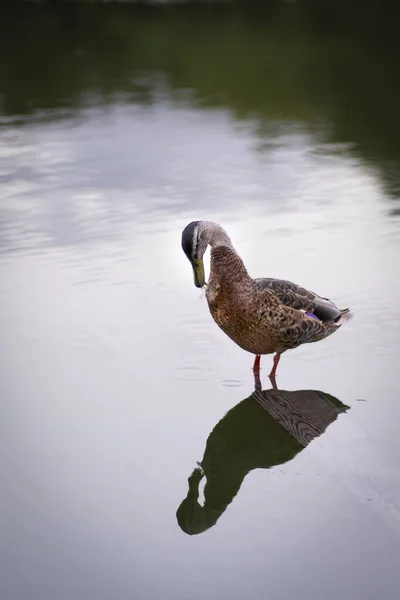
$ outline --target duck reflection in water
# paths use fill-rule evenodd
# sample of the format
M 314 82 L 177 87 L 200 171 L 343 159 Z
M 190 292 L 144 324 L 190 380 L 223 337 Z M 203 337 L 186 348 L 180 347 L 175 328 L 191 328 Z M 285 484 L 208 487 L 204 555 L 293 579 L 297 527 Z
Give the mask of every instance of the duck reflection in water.
M 246 475 L 251 471 L 258 468 L 266 469 L 289 462 L 316 437 L 322 434 L 331 423 L 335 421 L 339 414 L 347 411 L 349 407 L 327 393 L 311 390 L 286 391 L 275 388 L 262 391 L 259 377 L 255 376 L 255 391 L 229 411 L 217 424 L 208 437 L 203 459 L 188 479 L 189 487 L 188 494 L 177 510 L 178 524 L 185 533 L 192 535 L 201 533 L 212 527 L 227 508 L 237 494 Z M 203 507 L 199 502 L 199 483 L 206 476 Z

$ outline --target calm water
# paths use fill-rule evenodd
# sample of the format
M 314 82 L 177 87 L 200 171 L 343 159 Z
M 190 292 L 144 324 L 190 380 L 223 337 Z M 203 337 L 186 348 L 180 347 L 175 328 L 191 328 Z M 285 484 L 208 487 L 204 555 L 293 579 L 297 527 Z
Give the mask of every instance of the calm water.
M 0 20 L 0 328 L 0 470 L 1 484 L 0 588 L 2 600 L 98 600 L 293 599 L 395 600 L 400 595 L 400 406 L 398 388 L 400 317 L 400 163 L 398 50 L 392 15 L 341 14 L 306 3 L 265 8 L 188 6 L 174 8 L 119 6 L 32 7 L 4 14 Z M 191 268 L 180 247 L 180 231 L 192 219 L 214 220 L 226 227 L 252 275 L 289 278 L 354 309 L 355 319 L 328 340 L 284 354 L 278 372 L 278 395 L 267 389 L 271 357 L 262 358 L 263 392 L 254 390 L 251 356 L 234 345 L 213 323 L 202 292 L 193 287 Z

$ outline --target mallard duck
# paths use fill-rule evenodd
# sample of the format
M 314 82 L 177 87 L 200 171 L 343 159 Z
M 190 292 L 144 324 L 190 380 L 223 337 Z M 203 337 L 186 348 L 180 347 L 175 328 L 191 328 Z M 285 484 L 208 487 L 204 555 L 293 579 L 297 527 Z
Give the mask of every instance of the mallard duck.
M 274 353 L 273 366 L 269 376 L 274 381 L 281 354 L 287 350 L 296 348 L 302 344 L 322 340 L 333 333 L 352 316 L 348 308 L 341 310 L 331 301 L 288 281 L 269 278 L 252 279 L 224 229 L 216 223 L 205 221 L 194 221 L 187 225 L 182 233 L 182 248 L 192 265 L 195 285 L 200 288 L 205 286 L 207 302 L 212 316 L 219 327 L 235 342 L 243 349 L 255 355 L 253 370 L 259 373 L 260 355 Z M 203 256 L 209 244 L 211 248 L 210 279 L 205 283 Z

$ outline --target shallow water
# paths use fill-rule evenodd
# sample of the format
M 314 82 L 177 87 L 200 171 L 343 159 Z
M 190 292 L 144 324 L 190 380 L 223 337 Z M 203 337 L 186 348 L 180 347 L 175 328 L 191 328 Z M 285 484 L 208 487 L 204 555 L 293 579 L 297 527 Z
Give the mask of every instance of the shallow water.
M 0 187 L 0 356 L 1 596 L 4 600 L 47 599 L 241 599 L 393 599 L 398 597 L 400 536 L 399 405 L 397 386 L 400 285 L 398 270 L 400 243 L 398 79 L 393 77 L 399 56 L 391 35 L 368 39 L 368 30 L 377 31 L 375 17 L 345 28 L 335 19 L 291 5 L 273 9 L 187 6 L 172 9 L 106 5 L 56 8 L 34 6 L 1 19 L 0 54 L 1 105 Z M 284 354 L 278 369 L 278 396 L 267 389 L 272 356 L 262 357 L 263 392 L 253 390 L 252 357 L 233 344 L 213 323 L 202 291 L 193 287 L 191 268 L 180 247 L 180 231 L 192 219 L 216 220 L 225 227 L 252 275 L 288 278 L 352 308 L 356 317 L 331 338 Z

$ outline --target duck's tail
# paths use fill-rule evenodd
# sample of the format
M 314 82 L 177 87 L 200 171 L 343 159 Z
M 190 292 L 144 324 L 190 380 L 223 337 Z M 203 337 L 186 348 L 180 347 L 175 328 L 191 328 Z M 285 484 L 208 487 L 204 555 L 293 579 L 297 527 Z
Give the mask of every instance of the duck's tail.
M 336 321 L 337 325 L 342 325 L 353 318 L 354 314 L 351 312 L 350 308 L 340 309 L 341 314 L 338 320 Z

